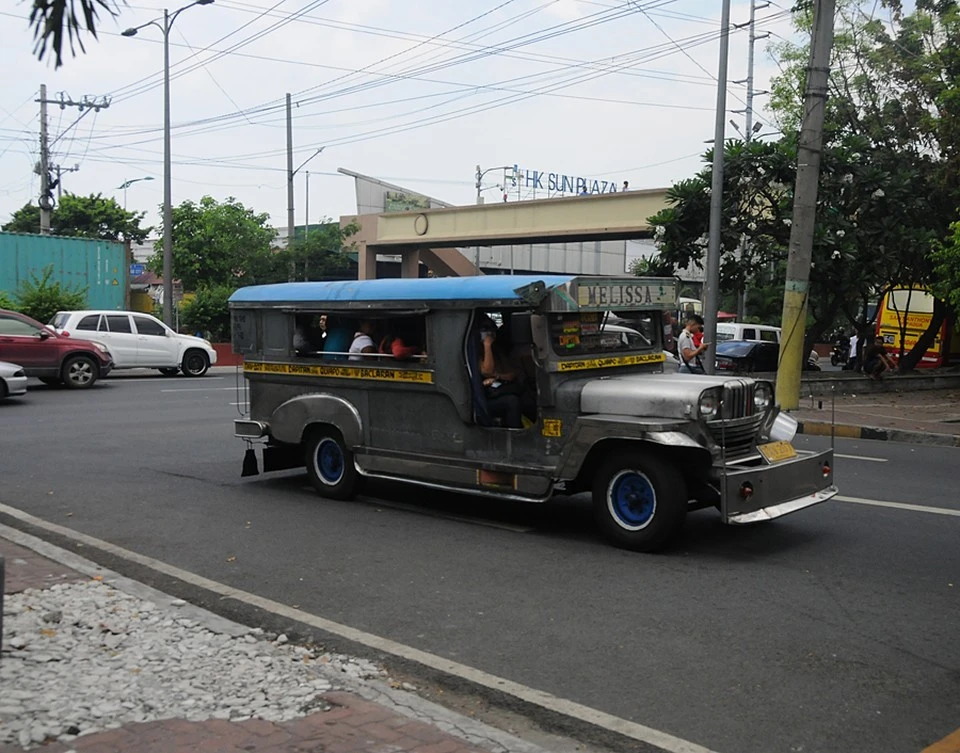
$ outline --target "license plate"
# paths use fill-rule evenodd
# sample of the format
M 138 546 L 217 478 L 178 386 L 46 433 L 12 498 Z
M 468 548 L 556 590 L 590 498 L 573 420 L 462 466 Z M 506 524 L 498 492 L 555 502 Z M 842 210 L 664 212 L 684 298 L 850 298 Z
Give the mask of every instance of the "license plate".
M 777 441 L 760 445 L 759 444 L 758 449 L 768 462 L 773 463 L 796 457 L 797 454 L 795 449 L 791 443 L 786 441 Z

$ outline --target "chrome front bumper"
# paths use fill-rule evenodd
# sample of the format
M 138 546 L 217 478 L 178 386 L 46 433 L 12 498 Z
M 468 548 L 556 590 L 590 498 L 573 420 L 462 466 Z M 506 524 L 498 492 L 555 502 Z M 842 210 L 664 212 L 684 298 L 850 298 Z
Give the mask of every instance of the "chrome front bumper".
M 761 463 L 748 467 L 739 467 L 735 470 L 727 470 L 720 479 L 722 521 L 729 524 L 748 524 L 770 520 L 823 502 L 838 494 L 838 489 L 833 483 L 833 450 L 826 450 L 818 453 L 801 455 L 795 458 L 770 464 Z M 748 488 L 753 492 L 744 497 L 743 491 Z

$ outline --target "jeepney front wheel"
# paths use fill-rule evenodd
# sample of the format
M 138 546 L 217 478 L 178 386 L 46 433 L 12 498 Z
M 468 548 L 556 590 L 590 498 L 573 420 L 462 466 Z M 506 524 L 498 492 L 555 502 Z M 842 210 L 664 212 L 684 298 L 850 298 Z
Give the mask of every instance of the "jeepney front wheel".
M 317 429 L 309 434 L 305 442 L 305 463 L 312 485 L 321 496 L 344 500 L 353 498 L 357 491 L 359 478 L 354 463 L 353 453 L 345 446 L 342 436 L 335 429 Z
M 606 538 L 619 547 L 636 551 L 651 552 L 663 549 L 677 533 L 683 524 L 687 507 L 686 485 L 679 471 L 669 459 L 655 455 L 639 456 L 634 452 L 620 452 L 611 456 L 599 469 L 595 477 L 593 492 L 594 511 L 598 525 Z

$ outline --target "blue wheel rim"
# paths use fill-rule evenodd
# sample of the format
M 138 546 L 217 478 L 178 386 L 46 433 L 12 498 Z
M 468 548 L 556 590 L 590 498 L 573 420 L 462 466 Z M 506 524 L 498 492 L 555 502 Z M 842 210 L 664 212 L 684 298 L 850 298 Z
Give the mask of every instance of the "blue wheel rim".
M 629 531 L 637 531 L 647 527 L 654 517 L 656 510 L 656 492 L 648 477 L 641 472 L 630 470 L 622 470 L 612 478 L 607 491 L 607 506 L 612 519 L 621 527 Z
M 318 476 L 323 483 L 331 486 L 340 482 L 344 474 L 344 455 L 338 442 L 331 438 L 324 438 L 318 445 L 316 452 L 316 468 Z

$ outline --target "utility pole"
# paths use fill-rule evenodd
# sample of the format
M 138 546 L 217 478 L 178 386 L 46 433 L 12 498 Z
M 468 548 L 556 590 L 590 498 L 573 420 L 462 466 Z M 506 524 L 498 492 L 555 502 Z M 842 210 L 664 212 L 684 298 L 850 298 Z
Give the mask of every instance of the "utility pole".
M 754 108 L 753 103 L 755 95 L 768 93 L 764 91 L 754 91 L 754 67 L 755 47 L 756 41 L 769 38 L 769 31 L 756 35 L 756 11 L 768 7 L 771 3 L 765 2 L 758 4 L 755 0 L 751 0 L 749 21 L 747 78 L 733 83 L 746 83 L 746 109 L 733 111 L 745 115 L 743 136 L 747 145 L 751 142 L 755 133 L 753 121 Z M 747 313 L 746 298 L 746 291 L 745 287 L 738 292 L 738 320 L 744 321 Z M 738 252 L 741 259 L 746 255 L 748 244 L 748 239 L 745 233 L 741 238 L 740 246 Z
M 62 109 L 69 107 L 76 107 L 82 112 L 74 125 L 88 112 L 93 111 L 97 112 L 110 106 L 110 98 L 105 96 L 97 100 L 85 95 L 81 101 L 75 101 L 63 92 L 60 92 L 57 99 L 48 99 L 46 85 L 41 83 L 39 100 L 34 100 L 40 104 L 40 159 L 36 171 L 40 175 L 41 187 L 38 203 L 40 208 L 40 234 L 49 234 L 51 213 L 55 205 L 52 194 L 52 189 L 57 186 L 59 198 L 62 193 L 60 186 L 60 178 L 63 172 L 72 172 L 79 169 L 79 164 L 72 168 L 64 168 L 52 165 L 50 161 L 51 156 L 48 129 L 47 104 L 56 104 Z M 57 170 L 57 179 L 55 183 L 51 181 L 50 170 Z M 62 132 L 53 143 L 60 138 Z
M 709 235 L 703 308 L 704 320 L 704 341 L 711 344 L 704 362 L 704 369 L 709 374 L 715 373 L 716 317 L 719 306 L 719 278 L 721 233 L 723 197 L 724 141 L 726 109 L 726 96 L 730 25 L 730 0 L 722 0 L 720 47 L 717 81 L 717 94 L 709 228 Z
M 291 248 L 294 241 L 294 230 L 295 226 L 294 211 L 294 193 L 293 144 L 291 93 L 286 93 L 286 120 L 287 142 L 287 223 L 287 249 Z M 291 258 L 289 278 L 292 282 L 295 276 L 294 262 Z
M 62 196 L 62 173 L 78 172 L 79 168 L 79 164 L 75 164 L 73 168 L 65 168 L 59 165 L 54 165 L 50 167 L 58 175 L 55 184 L 57 190 L 57 195 L 58 203 Z
M 50 221 L 53 202 L 49 187 L 49 153 L 47 123 L 47 108 L 46 85 L 41 83 L 40 90 L 40 171 L 41 188 L 39 200 L 40 212 L 40 234 L 50 234 Z
M 835 0 L 815 0 L 810 54 L 804 108 L 804 117 L 799 139 L 797 175 L 782 314 L 782 335 L 776 385 L 776 398 L 781 407 L 789 410 L 799 407 L 800 378 L 805 357 L 804 348 L 809 276 L 815 227 L 823 127 L 828 86 L 830 55 L 833 42 Z

